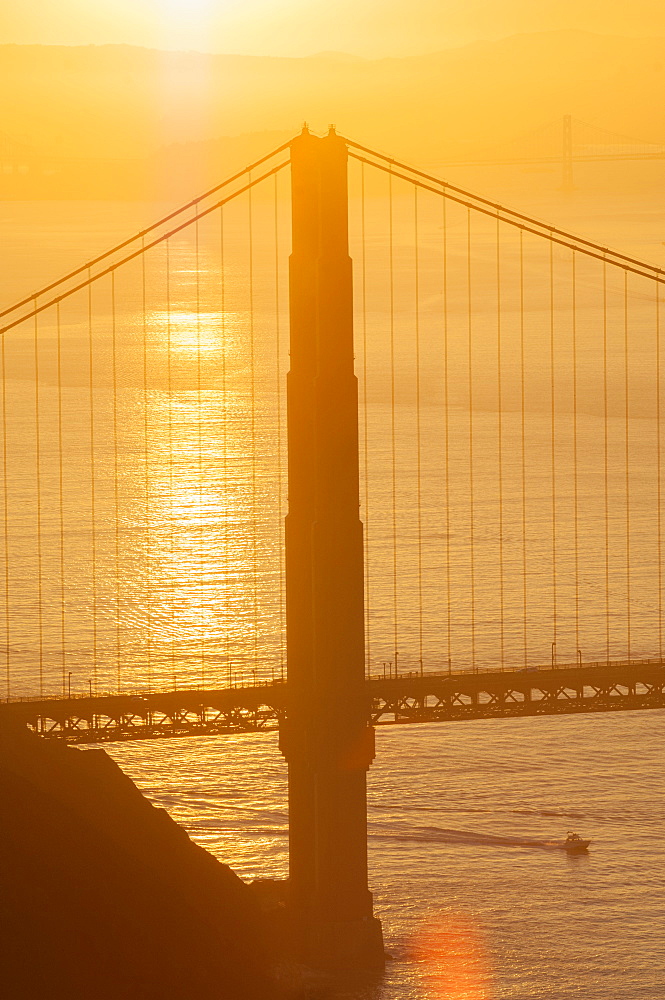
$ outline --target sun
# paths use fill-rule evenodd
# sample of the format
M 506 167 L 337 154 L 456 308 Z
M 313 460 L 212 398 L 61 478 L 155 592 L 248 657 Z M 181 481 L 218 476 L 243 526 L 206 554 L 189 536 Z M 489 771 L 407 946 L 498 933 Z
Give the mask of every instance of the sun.
M 165 17 L 174 16 L 191 18 L 192 16 L 211 15 L 218 5 L 215 0 L 162 0 L 161 8 Z

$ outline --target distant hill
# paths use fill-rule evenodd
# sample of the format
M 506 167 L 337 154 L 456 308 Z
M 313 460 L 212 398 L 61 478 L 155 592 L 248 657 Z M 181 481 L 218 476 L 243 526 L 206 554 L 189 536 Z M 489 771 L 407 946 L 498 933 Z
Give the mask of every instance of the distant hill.
M 519 35 L 424 56 L 366 60 L 328 51 L 302 59 L 232 56 L 151 50 L 126 46 L 0 46 L 0 88 L 10 97 L 0 108 L 0 152 L 18 143 L 28 147 L 36 158 L 116 161 L 114 169 L 97 162 L 98 175 L 134 176 L 137 161 L 154 155 L 160 147 L 215 141 L 232 151 L 256 149 L 255 133 L 293 134 L 305 118 L 318 130 L 333 121 L 341 131 L 415 160 L 433 160 L 477 151 L 568 113 L 603 127 L 657 142 L 665 139 L 665 114 L 659 96 L 665 89 L 665 46 L 662 39 L 619 38 L 571 31 Z M 70 177 L 85 170 L 70 163 Z

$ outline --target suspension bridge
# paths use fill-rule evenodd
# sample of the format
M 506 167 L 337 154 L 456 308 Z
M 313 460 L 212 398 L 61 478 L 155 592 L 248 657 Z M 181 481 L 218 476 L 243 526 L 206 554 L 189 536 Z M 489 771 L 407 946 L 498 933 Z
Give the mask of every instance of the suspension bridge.
M 550 666 L 529 671 L 486 671 L 475 673 L 410 673 L 397 677 L 386 673 L 367 681 L 368 718 L 373 726 L 382 725 L 462 721 L 665 707 L 665 663 L 655 660 L 562 665 L 554 671 Z M 272 731 L 278 729 L 289 709 L 285 682 L 271 681 L 205 690 L 176 690 L 149 694 L 144 691 L 60 699 L 14 701 L 5 715 L 44 737 L 61 739 L 73 745 L 94 744 L 131 740 Z
M 519 213 L 334 133 L 320 139 L 305 129 L 303 134 L 173 212 L 0 312 L 2 510 L 0 604 L 5 689 L 0 718 L 26 724 L 42 735 L 80 743 L 278 729 L 289 769 L 290 891 L 305 955 L 323 964 L 382 963 L 381 934 L 367 886 L 366 774 L 374 755 L 374 725 L 664 707 L 660 298 L 663 269 Z

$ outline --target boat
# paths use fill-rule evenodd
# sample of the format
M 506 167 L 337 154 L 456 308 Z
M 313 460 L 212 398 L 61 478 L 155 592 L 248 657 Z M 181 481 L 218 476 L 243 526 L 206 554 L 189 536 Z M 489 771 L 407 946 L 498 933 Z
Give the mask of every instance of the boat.
M 591 842 L 582 838 L 576 833 L 569 830 L 567 836 L 561 846 L 568 854 L 574 854 L 586 852 Z

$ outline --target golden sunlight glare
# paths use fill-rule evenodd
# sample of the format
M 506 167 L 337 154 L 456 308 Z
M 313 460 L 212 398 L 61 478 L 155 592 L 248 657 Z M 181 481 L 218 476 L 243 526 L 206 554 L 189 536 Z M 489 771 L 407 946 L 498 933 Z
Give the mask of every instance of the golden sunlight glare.
M 213 12 L 218 6 L 213 0 L 164 0 L 161 6 L 163 11 L 166 15 L 186 15 L 188 19 L 197 14 L 208 14 Z

